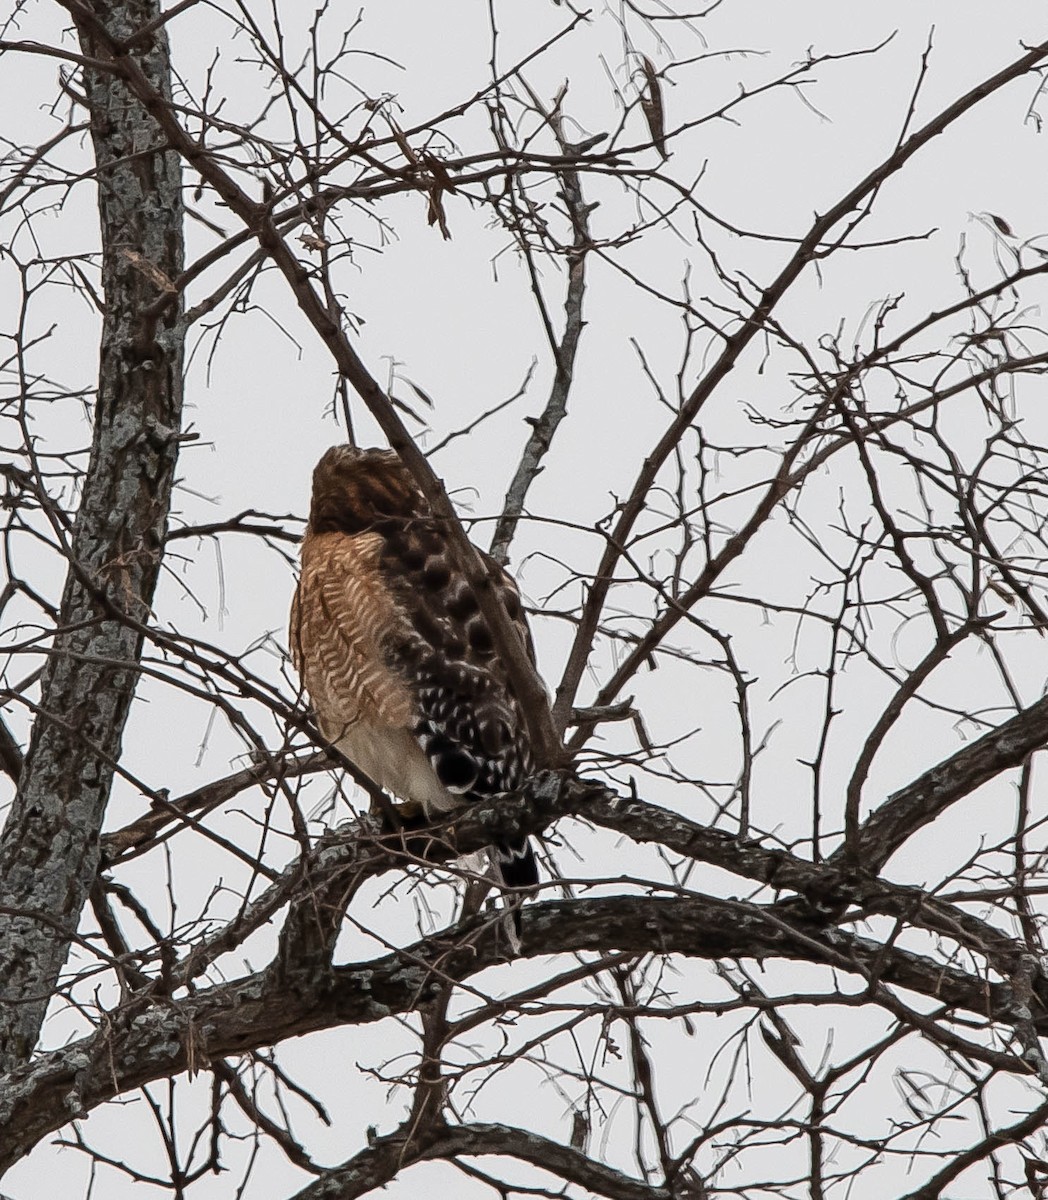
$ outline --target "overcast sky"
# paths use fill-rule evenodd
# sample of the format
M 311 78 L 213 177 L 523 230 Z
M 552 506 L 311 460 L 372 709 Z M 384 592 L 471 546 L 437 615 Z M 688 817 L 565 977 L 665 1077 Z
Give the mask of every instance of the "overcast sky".
M 814 55 L 880 50 L 819 67 L 803 94 L 779 88 L 739 106 L 730 120 L 700 122 L 673 140 L 665 173 L 721 220 L 761 240 L 707 226 L 730 267 L 766 284 L 810 222 L 887 155 L 896 142 L 927 51 L 930 56 L 914 119 L 919 124 L 1048 33 L 1043 2 L 881 2 L 726 0 L 706 18 L 663 29 L 667 45 L 630 19 L 634 44 L 660 68 L 687 59 L 665 78 L 666 127 L 675 131 Z M 484 213 L 462 197 L 446 198 L 450 241 L 425 222 L 425 199 L 414 193 L 345 217 L 354 252 L 337 277 L 348 311 L 360 320 L 355 342 L 374 375 L 412 402 L 411 380 L 435 401 L 419 443 L 428 448 L 531 381 L 517 402 L 435 456 L 434 465 L 470 516 L 496 514 L 528 430 L 523 418 L 539 412 L 553 374 L 522 264 Z M 680 231 L 655 230 L 614 256 L 650 290 L 599 260 L 592 261 L 583 339 L 568 416 L 535 489 L 512 558 L 531 604 L 562 609 L 576 593 L 559 591 L 566 569 L 593 570 L 601 547 L 592 524 L 614 508 L 666 421 L 640 357 L 666 389 L 695 386 L 713 340 L 698 338 L 682 369 L 683 325 L 669 298 L 719 296 L 706 259 L 696 254 L 690 215 Z M 1033 113 L 1048 111 L 1031 77 L 1004 90 L 933 143 L 882 194 L 862 237 L 900 244 L 841 256 L 801 280 L 783 311 L 795 335 L 808 340 L 840 328 L 857 337 L 872 304 L 898 294 L 900 322 L 956 298 L 956 258 L 963 245 L 974 271 L 989 270 L 1002 245 L 990 214 L 1003 218 L 1021 242 L 1045 231 L 1048 145 Z M 272 274 L 257 287 L 251 310 L 192 337 L 187 416 L 200 439 L 183 453 L 177 519 L 189 523 L 219 520 L 247 508 L 305 516 L 312 463 L 345 433 L 330 411 L 334 376 L 325 350 L 288 301 L 284 282 Z M 488 4 L 480 0 L 386 0 L 365 7 L 353 41 L 362 51 L 345 95 L 394 96 L 406 129 L 483 88 L 492 51 Z M 218 557 L 211 544 L 182 544 L 190 561 L 173 567 L 157 594 L 157 616 L 238 652 L 257 645 L 253 669 L 277 680 L 294 573 L 275 553 L 230 537 Z M 801 837 L 809 814 L 776 811 L 784 791 L 804 777 L 803 701 L 774 699 L 791 676 L 790 655 L 810 667 L 819 649 L 794 642 L 794 627 L 753 615 L 739 620 L 771 769 L 753 815 L 758 826 Z M 128 763 L 153 785 L 180 795 L 238 765 L 243 747 L 205 708 L 146 684 L 127 731 Z M 282 1061 L 309 1074 L 339 1116 L 332 1131 L 309 1127 L 319 1157 L 337 1161 L 386 1097 L 386 1085 L 358 1071 L 414 1041 L 390 1022 L 380 1028 L 325 1033 L 285 1048 Z M 565 107 L 580 138 L 616 128 L 637 61 L 624 58 L 619 9 L 610 5 L 528 70 L 529 81 L 546 100 L 568 79 Z M 736 726 L 727 682 L 712 671 L 696 723 L 694 685 L 668 668 L 635 681 L 655 735 L 665 740 L 702 726 L 676 753 L 680 769 L 730 779 Z M 227 95 L 223 118 L 247 122 L 265 101 L 258 72 L 220 14 L 196 8 L 170 26 L 176 66 L 191 95 L 198 97 L 217 46 L 216 90 Z M 57 292 L 30 312 L 33 328 L 58 327 L 33 361 L 71 391 L 92 386 L 98 320 L 84 300 Z M 0 133 L 19 142 L 48 137 L 58 67 L 46 58 L 5 55 L 0 66 Z M 789 366 L 780 354 L 762 372 L 758 347 L 719 395 L 707 429 L 760 444 L 740 413 L 790 402 Z M 967 732 L 933 719 L 910 739 L 902 736 L 871 777 L 883 795 L 949 752 Z M 42 1149 L 3 1181 L 12 1200 L 83 1193 L 87 1166 L 81 1156 Z M 504 66 L 565 25 L 563 4 L 499 3 L 497 61 Z M 178 908 L 171 925 L 203 908 L 219 876 L 234 888 L 243 883 L 221 851 L 201 843 L 176 858 Z M 37 233 L 50 252 L 85 249 L 94 235 L 93 189 L 81 183 L 61 210 L 37 218 Z M 738 587 L 774 577 L 781 597 L 804 597 L 815 561 L 771 540 L 756 563 L 739 566 Z M 608 180 L 591 180 L 594 232 L 609 238 L 647 211 Z M 74 45 L 56 4 L 21 6 L 15 37 Z M 38 432 L 54 446 L 84 445 L 83 406 L 74 399 L 40 415 Z M 385 1191 L 390 1197 L 430 1197 L 454 1178 L 455 1195 L 475 1194 L 443 1168 L 417 1168 Z M 535 625 L 541 670 L 555 684 L 571 631 L 562 621 L 537 619 Z M 274 1154 L 247 1193 L 258 1200 L 288 1196 L 305 1178 Z M 563 1136 L 565 1103 L 553 1087 L 535 1090 L 533 1122 Z M 944 850 L 930 831 L 892 865 L 901 877 L 922 878 L 926 854 Z M 278 2 L 294 61 L 314 6 Z M 12 265 L 0 257 L 0 324 L 11 330 L 19 300 Z M 19 548 L 45 588 L 57 595 L 63 565 L 27 545 Z M 118 783 L 109 825 L 116 828 L 142 811 L 142 796 Z M 1016 666 L 1028 702 L 1044 687 L 1043 650 Z M 400 940 L 417 915 L 407 901 L 395 916 L 377 918 L 379 934 Z M 487 144 L 479 116 L 447 129 L 463 150 Z M 161 871 L 154 856 L 127 867 L 130 886 L 155 889 Z M 620 862 L 611 838 L 592 838 L 588 854 L 610 875 Z M 358 6 L 337 4 L 323 29 L 333 45 Z M 689 1063 L 667 1088 L 681 1104 L 693 1092 L 697 1068 Z M 113 1200 L 133 1193 L 126 1179 L 100 1175 L 96 1195 Z M 91 1118 L 92 1132 L 139 1119 L 128 1107 Z M 189 223 L 189 259 L 214 244 L 213 232 Z M 550 267 L 541 281 L 559 317 L 564 278 Z M 228 1180 L 208 1178 L 192 1190 L 200 1198 L 231 1196 Z M 891 635 L 897 663 L 919 650 L 905 627 Z M 49 1030 L 52 1043 L 81 1027 L 75 1016 L 60 1013 Z M 651 800 L 680 803 L 679 789 L 649 778 Z M 722 984 L 702 965 L 685 972 L 713 996 Z M 862 680 L 842 727 L 865 722 Z M 221 280 L 223 268 L 204 277 L 187 299 L 193 305 Z M 354 412 L 363 445 L 380 440 L 359 405 Z M 345 954 L 375 952 L 362 931 L 347 936 Z M 257 842 L 256 812 L 227 826 Z M 203 211 L 233 233 L 234 220 L 203 196 Z M 839 501 L 839 481 L 828 477 L 821 497 L 829 512 Z M 318 781 L 306 793 L 306 809 L 320 805 L 329 787 Z M 25 249 L 29 235 L 11 224 L 0 236 Z M 63 152 L 70 167 L 87 164 L 83 145 Z M 190 1112 L 211 1085 L 188 1083 Z M 724 460 L 743 486 L 748 463 Z M 60 1193 L 40 1184 L 50 1170 L 62 1180 Z M 650 860 L 639 851 L 627 869 L 645 871 Z M 480 522 L 474 539 L 486 545 L 492 524 Z M 213 902 L 216 914 L 236 903 L 232 893 Z M 637 110 L 633 142 L 647 139 Z M 246 5 L 265 23 L 270 5 Z M 447 888 L 432 903 L 450 912 Z M 271 945 L 262 934 L 255 967 Z M 848 739 L 837 772 L 846 778 Z M 289 844 L 269 845 L 275 862 Z M 712 804 L 691 814 L 710 820 Z M 945 691 L 962 682 L 946 672 Z

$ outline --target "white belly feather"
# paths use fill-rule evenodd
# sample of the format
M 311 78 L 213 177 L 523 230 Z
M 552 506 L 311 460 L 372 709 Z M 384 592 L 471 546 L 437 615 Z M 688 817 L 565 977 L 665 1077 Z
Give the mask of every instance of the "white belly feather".
M 338 749 L 374 782 L 400 799 L 421 803 L 428 815 L 449 811 L 462 805 L 461 797 L 449 792 L 441 783 L 422 748 L 408 729 L 383 727 L 378 728 L 358 720 L 334 741 Z

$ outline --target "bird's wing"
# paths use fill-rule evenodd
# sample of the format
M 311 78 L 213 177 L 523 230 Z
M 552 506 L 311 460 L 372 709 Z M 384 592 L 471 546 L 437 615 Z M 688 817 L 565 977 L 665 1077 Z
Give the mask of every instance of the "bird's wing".
M 451 792 L 477 797 L 518 787 L 530 768 L 530 746 L 523 714 L 471 585 L 455 566 L 449 547 L 436 521 L 424 517 L 391 529 L 382 547 L 381 571 L 400 618 L 385 638 L 386 661 L 411 690 L 416 706 L 414 732 L 442 784 Z M 531 641 L 515 584 L 500 568 L 500 595 L 529 654 Z

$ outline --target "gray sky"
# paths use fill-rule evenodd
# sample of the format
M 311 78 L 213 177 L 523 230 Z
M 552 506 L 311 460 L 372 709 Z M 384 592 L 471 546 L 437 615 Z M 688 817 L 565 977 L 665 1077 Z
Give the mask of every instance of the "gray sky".
M 929 70 L 916 106 L 916 125 L 1046 34 L 1042 3 L 726 2 L 691 28 L 662 26 L 667 46 L 630 21 L 634 41 L 657 65 L 710 55 L 670 72 L 665 90 L 668 129 L 687 125 L 797 65 L 809 53 L 846 54 L 890 39 L 877 53 L 821 66 L 802 95 L 780 88 L 742 103 L 728 120 L 700 122 L 674 140 L 665 176 L 694 193 L 712 216 L 703 225 L 727 267 L 766 284 L 809 223 L 892 150 L 930 43 Z M 348 311 L 361 321 L 355 344 L 375 375 L 411 402 L 410 379 L 436 401 L 422 445 L 431 445 L 518 390 L 535 362 L 529 389 L 519 400 L 433 459 L 468 513 L 483 518 L 497 511 L 533 415 L 540 409 L 553 372 L 524 269 L 501 232 L 463 197 L 447 197 L 448 241 L 426 223 L 424 198 L 409 194 L 381 209 L 343 215 L 354 253 L 336 277 Z M 876 302 L 899 295 L 899 323 L 957 298 L 956 257 L 963 244 L 976 279 L 1005 250 L 987 215 L 1004 217 L 1021 243 L 1044 230 L 1046 139 L 1024 115 L 1036 98 L 1031 78 L 1006 89 L 929 146 L 885 190 L 861 238 L 901 243 L 839 256 L 798 283 L 780 314 L 800 340 L 842 328 L 849 343 Z M 539 607 L 566 607 L 565 570 L 592 571 L 602 546 L 592 526 L 615 505 L 667 421 L 639 356 L 668 393 L 695 385 L 712 339 L 698 335 L 685 362 L 680 315 L 606 262 L 593 261 L 571 411 L 530 499 L 512 559 L 528 599 Z M 179 517 L 190 523 L 218 520 L 247 508 L 305 515 L 312 463 L 344 434 L 328 411 L 333 385 L 331 361 L 272 273 L 254 292 L 252 310 L 199 337 L 189 370 L 189 419 L 201 438 L 183 454 Z M 405 129 L 484 87 L 492 48 L 486 3 L 393 0 L 368 6 L 353 41 L 363 49 L 344 99 L 392 94 Z M 753 686 L 755 729 L 764 738 L 753 821 L 785 838 L 807 836 L 811 815 L 782 801 L 808 792 L 817 698 L 813 682 L 797 678 L 825 653 L 818 634 L 787 621 L 710 605 L 740 643 Z M 226 538 L 219 560 L 210 544 L 182 543 L 189 560 L 164 579 L 156 615 L 239 653 L 253 645 L 252 668 L 277 680 L 293 571 L 246 539 Z M 365 1125 L 391 1126 L 401 1100 L 363 1069 L 414 1045 L 413 1034 L 388 1021 L 377 1027 L 320 1034 L 280 1048 L 280 1063 L 308 1078 L 337 1116 L 331 1131 L 297 1110 L 318 1159 L 336 1161 L 356 1148 Z M 737 722 L 724 673 L 668 664 L 630 684 L 656 738 L 688 737 L 670 756 L 681 772 L 729 783 L 737 767 Z M 128 765 L 178 796 L 240 763 L 241 743 L 201 705 L 146 684 L 127 731 Z M 583 136 L 615 128 L 622 112 L 613 87 L 631 89 L 617 7 L 609 7 L 527 72 L 543 99 L 570 80 L 565 108 Z M 245 873 L 214 845 L 176 843 L 171 855 L 173 914 L 158 854 L 128 865 L 120 878 L 149 893 L 174 927 L 203 910 L 218 878 L 228 887 L 210 902 L 216 917 L 234 910 Z M 176 66 L 195 97 L 217 44 L 221 52 L 216 78 L 228 121 L 246 121 L 264 102 L 257 73 L 219 15 L 195 9 L 171 26 Z M 716 396 L 704 419 L 709 436 L 763 445 L 747 411 L 776 412 L 793 398 L 790 356 L 775 349 L 762 372 L 758 347 Z M 692 297 L 724 299 L 682 211 L 679 230 L 654 229 L 613 257 L 653 291 L 677 300 L 686 275 Z M 70 389 L 92 385 L 97 318 L 68 292 L 31 314 L 36 327 L 59 326 L 35 361 Z M 896 735 L 870 775 L 870 799 L 897 788 L 975 733 L 928 711 Z M 0 111 L 11 139 L 46 137 L 57 66 L 48 59 L 6 56 L 0 71 Z M 767 536 L 732 574 L 731 586 L 799 604 L 821 567 L 816 552 Z M 891 866 L 898 879 L 918 882 L 974 849 L 1007 785 L 971 806 L 948 846 L 936 826 L 915 839 Z M 564 1138 L 572 1098 L 535 1072 L 480 1093 L 476 1111 L 492 1121 L 523 1102 L 534 1127 Z M 43 1147 L 3 1181 L 12 1200 L 84 1193 L 84 1157 Z M 859 671 L 844 681 L 844 707 L 826 778 L 841 784 L 887 685 Z M 566 23 L 562 4 L 498 4 L 498 63 L 507 64 Z M 667 1110 L 694 1100 L 707 1067 L 716 1080 L 729 1064 L 709 1061 L 708 1041 L 659 1030 L 651 1037 L 682 1065 L 665 1076 Z M 411 895 L 386 905 L 376 884 L 373 924 L 347 933 L 342 954 L 360 958 L 410 937 L 418 915 Z M 584 862 L 560 855 L 561 869 L 587 875 L 659 872 L 652 855 L 575 831 Z M 64 209 L 37 222 L 48 250 L 83 248 L 93 236 L 92 189 L 81 183 Z M 610 237 L 653 212 L 606 180 L 586 180 L 597 237 Z M 444 1168 L 416 1168 L 385 1190 L 390 1197 L 487 1194 Z M 969 686 L 985 704 L 1004 703 L 990 664 L 965 658 L 935 677 L 944 699 Z M 95 1114 L 85 1130 L 97 1145 L 153 1136 L 140 1103 Z M 289 1195 L 307 1179 L 268 1147 L 246 1195 L 264 1200 Z M 809 1020 L 814 1060 L 833 1026 L 834 1048 L 876 1035 L 877 1017 L 835 1021 L 823 1010 Z M 53 445 L 83 444 L 80 403 L 66 401 L 40 417 L 39 434 Z M 714 806 L 679 784 L 642 774 L 646 797 L 710 821 Z M 534 621 L 544 678 L 557 681 L 571 632 L 561 621 Z M 809 513 L 823 515 L 830 558 L 843 475 L 830 469 L 812 485 Z M 907 666 L 922 652 L 922 630 L 906 624 L 877 631 L 886 657 Z M 22 9 L 17 37 L 51 42 L 64 22 L 52 3 Z M 1027 703 L 1044 689 L 1044 648 L 1017 655 L 1014 674 Z M 224 834 L 257 845 L 259 812 L 243 797 L 221 821 Z M 761 478 L 762 459 L 722 459 L 724 492 Z M 684 984 L 712 997 L 729 994 L 711 966 L 684 965 Z M 294 60 L 313 6 L 279 3 Z M 17 299 L 11 265 L 0 258 L 0 325 L 10 330 Z M 117 828 L 143 810 L 142 796 L 118 784 L 109 825 Z M 772 1064 L 753 1103 L 769 1113 L 790 1094 Z M 54 594 L 61 564 L 28 545 L 21 552 Z M 815 987 L 813 969 L 773 968 L 764 986 Z M 629 1120 L 624 1112 L 609 1123 L 610 1160 L 628 1159 Z M 479 117 L 448 126 L 460 149 L 487 145 Z M 896 1163 L 851 1194 L 876 1198 L 898 1183 Z M 52 1045 L 84 1028 L 79 1016 L 63 1011 L 48 1029 Z M 211 1085 L 203 1078 L 184 1084 L 187 1114 L 198 1115 Z M 133 1185 L 105 1171 L 95 1195 L 120 1200 Z M 564 277 L 549 267 L 541 280 L 559 320 Z M 193 1196 L 230 1197 L 229 1177 L 200 1180 Z M 215 241 L 210 231 L 190 223 L 190 259 Z M 613 649 L 602 650 L 582 700 L 606 677 Z M 542 966 L 515 963 L 503 986 L 518 988 Z M 272 930 L 248 946 L 256 968 L 272 949 Z M 746 493 L 722 505 L 726 527 L 748 507 Z M 280 835 L 267 845 L 274 864 L 295 851 Z M 329 38 L 358 8 L 334 4 Z M 429 903 L 450 916 L 451 890 L 435 887 Z M 319 808 L 330 785 L 313 782 L 304 805 Z M 190 305 L 216 286 L 225 267 L 201 280 Z M 702 886 L 736 895 L 737 883 L 711 875 Z M 232 232 L 233 218 L 203 198 L 206 213 Z M 357 405 L 361 443 L 377 441 L 373 426 Z M 699 636 L 682 631 L 674 642 L 712 654 Z M 1023 410 L 1034 431 L 1045 419 L 1028 402 Z M 668 205 L 675 194 L 669 184 L 648 194 Z M 70 166 L 86 164 L 84 146 L 67 152 Z M 646 615 L 651 597 L 641 588 L 631 598 Z M 635 110 L 634 142 L 648 137 Z M 974 1178 L 965 1197 L 989 1195 Z M 1002 1086 L 1001 1112 L 1017 1098 Z M 269 5 L 246 4 L 264 22 Z M 893 1097 L 889 1068 L 879 1084 Z M 490 522 L 473 534 L 486 545 Z

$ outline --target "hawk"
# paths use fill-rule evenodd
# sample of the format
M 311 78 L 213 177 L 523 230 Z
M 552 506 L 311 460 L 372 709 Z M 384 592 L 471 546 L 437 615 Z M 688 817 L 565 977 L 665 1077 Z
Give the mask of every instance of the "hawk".
M 531 748 L 523 713 L 473 589 L 454 564 L 446 536 L 417 485 L 394 452 L 341 445 L 326 451 L 315 468 L 309 521 L 301 548 L 301 575 L 290 613 L 290 645 L 296 668 L 311 699 L 321 734 L 375 783 L 402 800 L 420 805 L 427 818 L 520 786 L 532 769 Z M 494 847 L 504 885 L 523 888 L 537 883 L 536 862 L 527 839 L 518 843 L 502 842 Z M 532 663 L 535 653 L 515 583 L 489 556 L 477 551 L 498 576 L 498 594 Z

